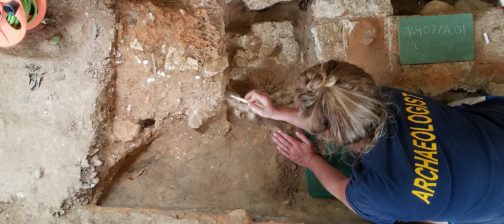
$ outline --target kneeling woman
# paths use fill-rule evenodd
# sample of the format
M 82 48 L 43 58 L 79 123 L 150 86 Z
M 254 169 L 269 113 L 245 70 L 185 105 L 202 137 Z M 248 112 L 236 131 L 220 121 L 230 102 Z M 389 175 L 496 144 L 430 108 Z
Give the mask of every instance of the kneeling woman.
M 278 130 L 272 136 L 279 152 L 295 163 L 311 170 L 318 178 L 328 191 L 361 217 L 376 223 L 391 223 L 402 221 L 469 223 L 504 223 L 504 98 L 487 97 L 485 101 L 470 106 L 450 107 L 423 96 L 392 88 L 377 87 L 369 74 L 354 65 L 342 62 L 332 61 L 312 67 L 302 74 L 307 84 L 298 90 L 296 98 L 298 108 L 278 107 L 273 105 L 266 94 L 255 90 L 245 96 L 252 110 L 261 116 L 272 119 L 285 121 L 327 140 L 335 141 L 346 146 L 359 159 L 353 164 L 352 175 L 348 178 L 330 165 L 319 156 L 310 141 L 301 133 L 296 133 L 296 138 Z

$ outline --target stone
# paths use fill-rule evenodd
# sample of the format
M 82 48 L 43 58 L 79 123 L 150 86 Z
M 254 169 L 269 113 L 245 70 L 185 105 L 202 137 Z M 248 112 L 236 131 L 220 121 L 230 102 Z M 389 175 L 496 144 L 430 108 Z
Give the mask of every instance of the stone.
M 95 167 L 98 167 L 102 165 L 103 163 L 98 157 L 96 154 L 95 156 L 94 156 L 90 159 L 90 163 Z
M 92 171 L 91 173 L 90 171 L 88 178 L 91 179 L 95 178 L 98 174 L 96 171 Z
M 501 8 L 494 8 L 476 16 L 475 19 L 474 25 L 476 56 L 477 61 L 485 64 L 490 63 L 501 63 L 504 59 L 504 38 L 504 23 L 501 21 L 504 21 L 504 14 Z M 486 45 L 482 33 L 487 33 L 487 34 L 491 42 Z
M 232 40 L 240 49 L 235 53 L 234 60 L 238 68 L 239 67 L 258 67 L 267 66 L 271 63 L 282 65 L 291 65 L 299 62 L 300 58 L 300 48 L 298 43 L 295 38 L 294 31 L 294 25 L 290 22 L 265 22 L 252 25 L 251 33 L 246 35 L 241 36 Z
M 202 66 L 203 68 L 203 75 L 206 77 L 213 77 L 213 76 L 222 72 L 229 66 L 229 64 L 227 56 L 223 56 L 215 60 L 212 60 L 206 63 Z
M 62 38 L 62 36 L 58 34 L 58 35 L 53 36 L 50 40 L 49 43 L 49 44 L 54 45 L 56 45 L 60 43 Z
M 113 122 L 112 129 L 113 135 L 117 141 L 125 142 L 130 141 L 134 139 L 134 137 L 138 135 L 140 131 L 140 125 L 137 124 L 127 120 L 116 120 Z
M 92 39 L 95 40 L 99 37 L 100 33 L 100 30 L 97 23 L 95 21 L 92 26 L 91 35 Z
M 504 96 L 504 83 L 490 83 L 488 88 L 491 95 Z
M 82 189 L 86 190 L 90 189 L 94 187 L 92 184 L 83 184 L 82 187 Z
M 285 2 L 290 1 L 292 0 L 243 0 L 243 1 L 247 7 L 248 8 L 252 10 L 261 10 L 269 7 L 280 2 Z
M 402 68 L 404 69 L 401 77 L 399 86 L 404 89 L 420 91 L 425 95 L 431 97 L 435 97 L 445 93 L 453 89 L 457 89 L 461 88 L 470 92 L 477 90 L 469 88 L 471 86 L 465 86 L 463 79 L 465 77 L 470 77 L 472 66 L 472 62 L 457 62 L 455 63 L 442 63 L 418 65 L 403 65 Z
M 168 48 L 168 51 L 166 57 L 164 66 L 165 68 L 165 72 L 169 74 L 172 72 L 177 71 L 193 71 L 198 70 L 199 66 L 198 61 L 195 59 L 191 57 L 186 58 L 185 55 L 186 52 L 184 47 L 179 46 L 173 46 Z
M 188 66 L 192 69 L 194 70 L 198 70 L 199 66 L 199 64 L 197 60 L 193 58 L 189 57 L 186 61 Z
M 199 110 L 194 110 L 189 114 L 188 123 L 189 127 L 194 128 L 192 129 L 197 129 L 203 125 L 204 121 L 206 116 L 202 115 L 204 114 L 198 111 Z
M 227 222 L 225 223 L 237 223 L 250 224 L 254 223 L 254 221 L 252 217 L 244 210 L 242 209 L 238 209 L 240 210 L 235 210 L 230 212 L 227 216 L 226 220 Z
M 82 168 L 86 168 L 90 167 L 90 165 L 87 159 L 82 159 L 80 163 L 80 165 Z
M 133 39 L 135 40 L 130 43 L 130 48 L 134 49 L 138 51 L 144 51 L 143 46 L 139 43 L 138 39 Z
M 314 19 L 317 20 L 331 19 L 348 18 L 373 17 L 383 17 L 388 16 L 393 14 L 393 10 L 392 6 L 391 1 L 387 0 L 355 0 L 351 1 L 347 0 L 316 0 L 312 7 Z
M 493 7 L 493 5 L 487 2 L 479 0 L 459 0 L 455 3 L 454 7 L 456 10 L 464 12 L 480 11 L 487 10 Z
M 154 14 L 151 12 L 149 12 L 148 15 L 149 20 L 151 21 L 155 21 L 155 17 L 156 18 Z
M 325 61 L 332 60 L 330 59 L 344 60 L 345 56 L 345 52 L 343 40 L 343 29 L 341 25 L 334 23 L 327 23 L 325 24 L 317 25 L 311 28 L 311 32 L 314 38 L 316 55 L 318 60 L 322 62 Z
M 35 179 L 41 179 L 43 176 L 43 170 L 40 168 L 36 168 L 33 172 L 32 174 Z
M 348 36 L 344 37 L 347 39 L 346 56 L 346 61 L 350 63 L 358 66 L 373 76 L 373 79 L 379 84 L 388 84 L 389 77 L 392 80 L 389 58 L 389 49 L 387 45 L 389 42 L 385 32 L 385 21 L 381 18 L 364 18 L 357 20 L 356 24 Z
M 443 1 L 434 0 L 425 5 L 424 7 L 420 13 L 422 15 L 436 15 L 443 14 L 447 12 L 455 10 L 454 9 L 454 7 L 447 3 Z

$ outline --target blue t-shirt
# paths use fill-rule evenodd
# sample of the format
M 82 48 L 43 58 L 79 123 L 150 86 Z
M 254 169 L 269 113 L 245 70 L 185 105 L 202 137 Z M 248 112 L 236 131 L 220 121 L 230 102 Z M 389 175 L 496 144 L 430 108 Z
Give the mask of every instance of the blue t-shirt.
M 504 97 L 498 97 L 470 106 L 453 108 L 425 97 L 390 88 L 382 88 L 385 98 L 390 104 L 391 117 L 387 125 L 387 133 L 370 152 L 360 157 L 354 165 L 350 182 L 346 190 L 346 196 L 350 205 L 361 217 L 376 223 L 393 223 L 397 221 L 448 221 L 456 223 L 504 223 Z

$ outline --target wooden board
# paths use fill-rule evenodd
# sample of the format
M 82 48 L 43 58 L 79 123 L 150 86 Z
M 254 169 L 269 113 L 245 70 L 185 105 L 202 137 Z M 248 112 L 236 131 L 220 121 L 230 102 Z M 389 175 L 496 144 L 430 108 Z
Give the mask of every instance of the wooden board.
M 453 15 L 404 17 L 399 19 L 399 29 L 398 29 L 400 61 L 401 64 L 418 64 L 448 62 L 463 61 L 469 61 L 474 60 L 475 54 L 474 42 L 473 19 L 472 14 L 457 14 Z

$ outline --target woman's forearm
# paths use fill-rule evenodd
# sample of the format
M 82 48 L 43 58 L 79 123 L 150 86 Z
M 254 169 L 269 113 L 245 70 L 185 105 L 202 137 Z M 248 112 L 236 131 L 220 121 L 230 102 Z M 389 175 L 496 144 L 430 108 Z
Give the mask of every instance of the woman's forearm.
M 300 117 L 299 113 L 299 109 L 291 107 L 283 107 L 279 106 L 281 107 L 276 107 L 275 111 L 272 117 L 272 119 L 277 120 L 284 121 L 304 130 L 307 130 L 307 126 L 305 120 Z
M 332 166 L 319 156 L 316 156 L 311 159 L 307 168 L 311 170 L 322 184 L 332 195 L 338 199 L 349 208 L 352 210 L 347 201 L 345 193 L 346 187 L 348 185 L 349 179 L 343 174 L 338 170 Z

